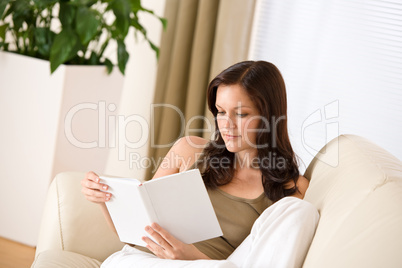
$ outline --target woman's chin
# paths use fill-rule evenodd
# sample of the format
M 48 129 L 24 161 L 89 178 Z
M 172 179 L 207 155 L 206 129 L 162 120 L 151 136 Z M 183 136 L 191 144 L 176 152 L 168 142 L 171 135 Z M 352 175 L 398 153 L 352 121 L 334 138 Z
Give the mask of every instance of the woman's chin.
M 229 152 L 236 153 L 242 150 L 243 149 L 239 146 L 236 146 L 229 142 L 225 142 L 226 148 Z
M 230 141 L 225 141 L 225 143 L 226 149 L 230 152 L 235 153 L 244 152 L 242 151 L 252 152 L 257 150 L 257 148 L 255 148 L 247 146 L 242 146 L 242 144 L 236 144 Z
M 238 148 L 235 148 L 226 146 L 226 149 L 230 152 L 235 153 L 239 152 Z

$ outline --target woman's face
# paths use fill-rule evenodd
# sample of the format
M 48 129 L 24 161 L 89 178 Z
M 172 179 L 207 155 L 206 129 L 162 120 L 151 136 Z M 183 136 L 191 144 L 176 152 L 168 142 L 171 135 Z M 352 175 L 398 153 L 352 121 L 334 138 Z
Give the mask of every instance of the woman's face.
M 256 152 L 257 148 L 256 143 L 256 137 L 261 117 L 256 107 L 249 97 L 244 88 L 237 84 L 235 85 L 220 85 L 217 90 L 216 101 L 215 105 L 218 111 L 217 118 L 218 127 L 227 149 L 231 152 L 236 153 L 244 151 Z

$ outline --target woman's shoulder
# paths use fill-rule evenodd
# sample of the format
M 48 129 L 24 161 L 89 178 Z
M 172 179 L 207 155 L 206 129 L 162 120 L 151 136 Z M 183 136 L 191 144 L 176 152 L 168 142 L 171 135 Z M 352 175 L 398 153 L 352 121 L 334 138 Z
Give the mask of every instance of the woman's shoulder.
M 181 159 L 180 164 L 180 172 L 189 169 L 196 161 L 199 158 L 208 142 L 208 140 L 200 137 L 194 136 L 186 136 L 181 138 L 176 142 L 172 148 L 176 155 L 180 156 Z
M 179 150 L 183 150 L 183 149 L 187 150 L 198 151 L 203 150 L 206 145 L 209 141 L 206 139 L 196 136 L 184 136 L 176 141 L 176 143 L 172 146 Z
M 153 178 L 156 178 L 172 174 L 186 170 L 190 168 L 200 156 L 204 148 L 208 142 L 208 140 L 199 137 L 193 136 L 186 136 L 177 140 L 164 158 L 159 167 Z

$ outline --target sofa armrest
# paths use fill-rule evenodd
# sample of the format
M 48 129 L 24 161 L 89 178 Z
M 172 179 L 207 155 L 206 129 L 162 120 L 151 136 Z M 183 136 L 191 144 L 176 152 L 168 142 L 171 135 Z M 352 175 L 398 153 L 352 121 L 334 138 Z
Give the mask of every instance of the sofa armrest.
M 342 135 L 328 143 L 312 161 L 306 171 L 305 176 L 311 181 L 304 199 L 316 206 L 321 216 L 314 238 L 306 258 L 303 268 L 325 267 L 330 268 L 340 267 L 344 268 L 355 267 L 402 267 L 402 254 L 400 254 L 402 247 L 402 208 L 402 162 L 388 152 L 364 138 L 353 135 Z
M 58 174 L 51 183 L 48 192 L 40 229 L 36 252 L 36 257 L 43 251 L 56 249 L 74 252 L 102 261 L 114 252 L 120 250 L 123 246 L 116 234 L 109 228 L 99 205 L 87 201 L 81 192 L 81 186 L 80 181 L 84 178 L 85 174 L 80 172 L 67 172 Z

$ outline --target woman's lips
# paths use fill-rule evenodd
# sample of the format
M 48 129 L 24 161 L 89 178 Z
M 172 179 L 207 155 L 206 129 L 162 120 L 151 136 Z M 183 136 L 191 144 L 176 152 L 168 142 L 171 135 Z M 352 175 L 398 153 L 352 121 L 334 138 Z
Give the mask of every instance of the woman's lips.
M 225 134 L 226 139 L 230 140 L 231 139 L 235 139 L 241 136 L 237 135 Z

